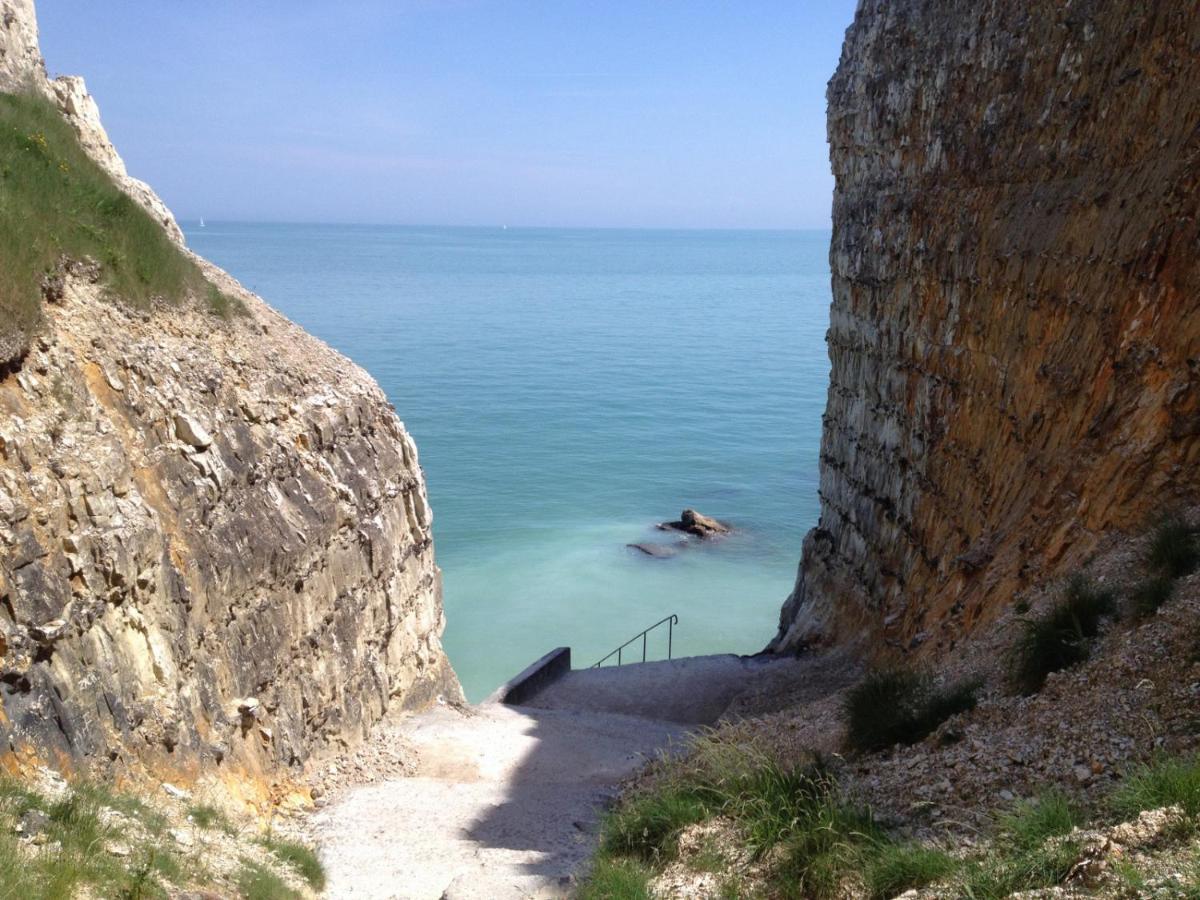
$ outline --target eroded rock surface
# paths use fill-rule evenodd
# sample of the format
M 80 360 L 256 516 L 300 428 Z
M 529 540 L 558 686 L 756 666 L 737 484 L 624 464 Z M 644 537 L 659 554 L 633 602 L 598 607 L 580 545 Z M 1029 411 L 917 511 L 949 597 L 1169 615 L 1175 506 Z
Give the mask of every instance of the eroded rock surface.
M 831 380 L 822 441 L 819 526 L 806 537 L 796 589 L 783 611 L 776 650 L 857 634 L 876 647 L 943 649 L 998 612 L 1037 577 L 1072 571 L 1109 529 L 1133 529 L 1195 491 L 1200 441 L 1200 183 L 1200 19 L 1188 1 L 1122 6 L 1087 0 L 1050 4 L 862 0 L 829 89 L 829 134 L 836 185 L 832 249 Z
M 425 488 L 415 446 L 378 386 L 359 368 L 279 315 L 216 268 L 202 262 L 207 277 L 246 307 L 227 321 L 188 305 L 138 312 L 104 296 L 88 266 L 67 266 L 46 307 L 43 327 L 20 366 L 0 376 L 0 763 L 26 755 L 64 766 L 101 761 L 159 773 L 226 772 L 262 784 L 328 750 L 356 743 L 389 706 L 411 708 L 462 695 L 439 642 L 444 622 Z M 124 171 L 81 84 L 68 78 L 50 86 L 87 147 L 121 184 Z M 25 46 L 36 31 L 29 2 L 4 4 L 3 79 L 44 77 Z

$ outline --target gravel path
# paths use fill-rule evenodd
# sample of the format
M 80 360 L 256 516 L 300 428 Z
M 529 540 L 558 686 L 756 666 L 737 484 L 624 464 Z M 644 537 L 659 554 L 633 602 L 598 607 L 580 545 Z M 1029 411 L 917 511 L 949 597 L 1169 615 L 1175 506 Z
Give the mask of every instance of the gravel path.
M 400 749 L 408 761 L 405 777 L 393 777 L 338 792 L 330 805 L 309 822 L 329 871 L 328 897 L 358 900 L 451 900 L 566 896 L 593 847 L 598 814 L 649 756 L 678 746 L 694 726 L 714 723 L 735 701 L 775 695 L 785 685 L 818 691 L 826 681 L 840 682 L 819 661 L 718 656 L 572 673 L 531 701 L 540 708 L 486 704 L 468 709 L 442 707 L 380 726 L 372 740 L 374 751 Z
M 563 896 L 569 890 L 570 878 L 590 852 L 597 812 L 615 793 L 617 786 L 658 749 L 668 747 L 686 732 L 683 726 L 628 716 L 486 705 L 465 712 L 444 706 L 393 725 L 419 756 L 415 775 L 353 788 L 312 820 L 329 873 L 330 898 L 449 898 L 511 898 Z

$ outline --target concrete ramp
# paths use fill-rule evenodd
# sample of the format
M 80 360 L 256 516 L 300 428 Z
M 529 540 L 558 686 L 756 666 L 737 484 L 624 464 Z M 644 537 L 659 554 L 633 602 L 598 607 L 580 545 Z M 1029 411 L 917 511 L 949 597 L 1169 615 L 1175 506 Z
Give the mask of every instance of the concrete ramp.
M 765 656 L 746 657 L 724 654 L 680 658 L 672 660 L 573 670 L 561 675 L 522 702 L 521 706 L 552 710 L 582 710 L 640 717 L 689 725 L 714 725 L 737 698 L 766 679 L 784 678 L 807 668 L 807 663 L 794 658 Z

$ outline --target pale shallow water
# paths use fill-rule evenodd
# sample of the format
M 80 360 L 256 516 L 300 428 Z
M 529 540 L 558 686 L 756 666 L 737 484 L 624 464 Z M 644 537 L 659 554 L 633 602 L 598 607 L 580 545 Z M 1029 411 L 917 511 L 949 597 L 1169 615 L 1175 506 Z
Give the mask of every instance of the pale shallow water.
M 818 445 L 829 368 L 824 343 L 829 304 L 828 233 L 529 229 L 465 229 L 209 223 L 205 230 L 184 222 L 190 246 L 226 269 L 294 320 L 357 361 L 378 379 L 418 443 L 429 486 L 438 561 L 444 571 L 448 626 L 444 643 L 471 700 L 477 699 L 557 644 L 571 645 L 577 666 L 592 662 L 655 620 L 676 612 L 675 654 L 758 651 L 770 638 L 795 573 L 802 535 L 816 522 Z M 665 539 L 651 523 L 676 516 L 684 505 L 728 520 L 740 528 L 736 537 L 663 561 L 627 551 L 626 542 Z M 651 655 L 665 654 L 665 635 L 650 644 Z

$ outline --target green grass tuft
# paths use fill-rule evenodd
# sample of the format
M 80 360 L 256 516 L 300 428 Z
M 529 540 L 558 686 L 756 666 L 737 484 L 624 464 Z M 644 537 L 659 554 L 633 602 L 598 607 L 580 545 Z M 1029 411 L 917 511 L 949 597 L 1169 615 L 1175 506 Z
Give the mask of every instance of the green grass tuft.
M 1090 642 L 1098 633 L 1101 621 L 1115 612 L 1116 606 L 1112 592 L 1097 589 L 1078 575 L 1070 581 L 1064 599 L 1052 609 L 1037 618 L 1022 620 L 1023 631 L 1013 648 L 1010 663 L 1010 680 L 1014 689 L 1024 694 L 1036 693 L 1043 685 L 1048 675 L 1086 660 L 1090 652 Z
M 970 862 L 964 867 L 961 882 L 963 896 L 976 900 L 998 900 L 1019 891 L 1051 887 L 1063 881 L 1079 858 L 1079 847 L 1065 837 L 1085 822 L 1083 817 L 1064 795 L 1053 790 L 1033 800 L 1019 803 L 998 819 L 998 833 L 991 853 Z
M 1155 614 L 1163 605 L 1169 601 L 1174 591 L 1174 581 L 1170 576 L 1158 575 L 1146 579 L 1134 587 L 1130 593 L 1130 610 L 1134 618 L 1139 620 L 1147 618 Z
M 1190 820 L 1200 819 L 1200 756 L 1180 758 L 1162 758 L 1136 769 L 1125 777 L 1110 799 L 1113 811 L 1123 819 L 1132 819 L 1143 811 L 1178 805 Z
M 261 841 L 275 856 L 295 869 L 314 890 L 320 891 L 324 889 L 326 882 L 326 875 L 324 867 L 315 851 L 303 844 L 297 842 L 279 839 L 269 835 Z
M 1059 791 L 1049 791 L 1032 800 L 1020 802 L 1009 812 L 1000 816 L 998 821 L 1001 840 L 1005 845 L 1021 851 L 1035 850 L 1051 838 L 1066 835 L 1083 823 L 1084 819 L 1079 810 Z
M 42 282 L 65 257 L 77 260 L 91 258 L 100 263 L 102 283 L 113 298 L 146 309 L 156 297 L 175 303 L 191 298 L 207 298 L 209 307 L 221 315 L 236 311 L 237 301 L 212 292 L 196 264 L 170 240 L 161 226 L 86 155 L 73 130 L 49 101 L 32 94 L 0 94 L 0 272 L 0 346 L 6 339 L 27 342 L 42 322 Z
M 642 864 L 631 860 L 617 860 L 606 858 L 599 858 L 577 894 L 577 900 L 651 900 L 649 883 L 653 873 Z
M 205 829 L 219 829 L 228 831 L 230 827 L 228 820 L 224 813 L 216 807 L 208 804 L 195 804 L 188 807 L 187 812 L 189 819 L 199 827 Z
M 872 671 L 848 692 L 845 704 L 848 743 L 855 749 L 866 752 L 881 750 L 896 744 L 912 744 L 924 738 L 951 716 L 974 708 L 979 687 L 979 682 L 965 682 L 938 690 L 927 675 L 907 670 L 894 669 Z
M 263 866 L 248 859 L 243 859 L 234 879 L 243 900 L 296 900 L 299 896 L 276 874 Z
M 670 785 L 651 792 L 634 794 L 605 819 L 601 833 L 601 846 L 607 854 L 630 856 L 646 861 L 674 857 L 676 840 L 680 832 L 687 826 L 703 820 L 709 815 L 711 807 L 694 787 L 683 785 Z
M 247 315 L 247 309 L 241 300 L 226 294 L 210 283 L 206 288 L 205 295 L 208 311 L 219 318 L 227 320 L 239 315 Z
M 875 845 L 864 857 L 863 877 L 868 896 L 874 900 L 885 900 L 899 895 L 911 889 L 920 888 L 939 881 L 954 873 L 958 867 L 957 861 L 940 849 L 913 844 L 900 844 L 883 843 Z
M 1154 530 L 1148 554 L 1148 563 L 1155 570 L 1168 578 L 1177 578 L 1192 574 L 1200 565 L 1200 548 L 1197 544 L 1195 532 L 1179 517 L 1170 517 L 1159 524 Z

